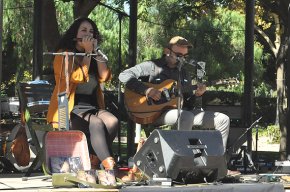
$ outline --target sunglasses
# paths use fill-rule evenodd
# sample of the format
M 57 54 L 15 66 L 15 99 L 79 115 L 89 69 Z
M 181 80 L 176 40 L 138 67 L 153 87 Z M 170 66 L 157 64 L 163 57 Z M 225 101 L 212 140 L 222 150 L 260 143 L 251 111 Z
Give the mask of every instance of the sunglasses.
M 179 53 L 174 51 L 170 48 L 168 49 L 176 55 L 176 57 L 181 57 L 186 58 L 190 55 L 188 53 L 186 54 Z

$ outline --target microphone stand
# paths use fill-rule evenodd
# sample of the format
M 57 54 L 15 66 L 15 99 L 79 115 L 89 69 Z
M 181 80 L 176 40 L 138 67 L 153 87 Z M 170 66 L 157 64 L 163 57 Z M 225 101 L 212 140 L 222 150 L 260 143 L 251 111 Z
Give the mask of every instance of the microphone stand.
M 122 52 L 121 48 L 122 42 L 121 43 L 122 37 L 122 19 L 125 17 L 131 17 L 126 13 L 124 12 L 119 10 L 100 2 L 98 2 L 98 4 L 107 8 L 110 10 L 111 10 L 118 14 L 119 27 L 119 31 L 118 36 L 119 34 L 118 51 L 118 73 L 122 72 L 121 71 L 122 65 Z M 120 118 L 120 114 L 122 109 L 123 103 L 123 96 L 121 90 L 121 83 L 122 82 L 118 81 L 118 108 L 119 112 L 118 113 L 119 117 L 117 118 Z M 118 157 L 120 161 L 121 153 L 121 129 L 118 129 Z M 130 143 L 128 143 L 128 146 L 132 146 L 133 144 L 132 139 L 128 139 Z M 133 137 L 130 130 L 128 132 L 129 135 L 128 138 L 132 138 Z M 120 123 L 120 121 L 118 121 L 119 123 L 119 127 L 121 126 Z M 129 151 L 133 151 L 133 149 L 129 149 Z
M 242 135 L 237 139 L 235 141 L 226 151 L 228 153 L 230 149 L 234 148 L 236 144 L 237 144 L 239 140 L 240 141 L 242 137 L 244 137 L 247 132 L 253 128 L 262 118 L 262 117 L 259 118 L 248 127 Z M 250 161 L 252 164 L 253 168 L 257 171 L 256 167 L 255 167 L 253 162 L 249 154 L 247 153 L 245 145 L 243 148 L 243 145 L 239 154 L 241 154 L 244 149 L 244 160 L 243 159 L 244 165 L 244 173 L 248 172 L 247 171 L 246 166 L 247 168 L 247 163 L 245 159 L 246 158 L 245 156 L 247 156 L 249 162 Z
M 181 114 L 181 104 L 182 98 L 183 97 L 182 94 L 181 86 L 182 88 L 181 81 L 181 71 L 182 67 L 184 64 L 184 59 L 178 58 L 178 63 L 179 61 L 178 68 L 178 81 L 177 85 L 178 91 L 178 101 L 177 105 L 178 109 L 177 114 L 178 121 L 177 130 L 180 130 L 181 126 L 180 128 L 181 120 L 180 118 Z
M 178 120 L 177 118 L 178 123 L 177 126 L 177 130 L 180 130 L 181 126 L 181 118 L 180 120 L 181 112 L 181 104 L 183 97 L 182 91 L 181 88 L 182 88 L 181 81 L 182 83 L 181 76 L 181 70 L 184 64 L 186 63 L 192 66 L 196 66 L 199 64 L 194 60 L 192 60 L 188 62 L 186 62 L 184 58 L 179 58 L 179 57 L 177 58 L 178 64 L 178 81 L 177 85 L 178 93 L 177 110 L 178 108 L 177 115 Z
M 235 140 L 235 142 L 231 145 L 233 146 L 231 146 L 227 149 L 227 153 L 231 148 L 235 147 L 235 145 L 236 145 L 238 141 L 240 141 L 241 138 L 246 134 L 247 134 L 247 132 L 253 128 L 262 118 L 261 116 L 260 118 L 259 118 L 254 122 L 250 125 L 251 126 L 247 128 L 245 132 L 241 135 L 240 136 L 239 138 Z
M 118 53 L 118 73 L 119 75 L 121 71 L 122 61 L 122 46 L 121 48 L 122 42 L 122 33 L 122 19 L 124 15 L 122 13 L 118 12 L 119 28 L 119 34 Z M 121 83 L 122 82 L 118 81 L 118 115 L 120 115 L 121 111 L 122 102 L 123 100 L 123 96 L 121 94 Z M 120 161 L 121 155 L 121 124 L 119 120 L 118 122 L 119 126 L 118 133 L 118 161 Z M 120 118 L 120 117 L 121 116 L 117 117 Z

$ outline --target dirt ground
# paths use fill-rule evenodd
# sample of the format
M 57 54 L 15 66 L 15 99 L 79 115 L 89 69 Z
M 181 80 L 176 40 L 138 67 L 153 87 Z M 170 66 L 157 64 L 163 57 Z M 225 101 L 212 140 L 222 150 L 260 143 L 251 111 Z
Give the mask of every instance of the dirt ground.
M 280 143 L 279 145 L 279 143 L 275 144 L 272 144 L 268 142 L 268 138 L 266 137 L 258 137 L 258 151 L 266 151 L 279 152 Z M 256 141 L 253 137 L 253 142 L 252 146 L 254 151 L 256 151 Z

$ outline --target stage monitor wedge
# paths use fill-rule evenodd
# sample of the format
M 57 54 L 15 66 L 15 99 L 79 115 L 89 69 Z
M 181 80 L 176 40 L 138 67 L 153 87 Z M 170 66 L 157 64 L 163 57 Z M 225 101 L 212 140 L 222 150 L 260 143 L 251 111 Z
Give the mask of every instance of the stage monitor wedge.
M 204 177 L 207 182 L 213 181 L 224 177 L 227 173 L 226 162 L 224 155 L 224 146 L 223 148 L 221 133 L 215 130 L 198 130 L 188 131 L 166 130 L 154 130 L 139 151 L 135 155 L 133 159 L 139 170 L 145 174 L 149 178 L 170 178 L 177 181 L 181 181 L 188 183 L 205 182 Z

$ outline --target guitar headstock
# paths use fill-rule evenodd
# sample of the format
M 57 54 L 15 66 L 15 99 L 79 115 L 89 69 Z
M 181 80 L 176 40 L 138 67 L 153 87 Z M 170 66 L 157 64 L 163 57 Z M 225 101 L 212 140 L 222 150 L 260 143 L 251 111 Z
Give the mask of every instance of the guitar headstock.
M 203 77 L 206 75 L 205 69 L 205 65 L 206 63 L 202 61 L 198 61 L 200 62 L 197 62 L 197 72 L 196 70 L 197 74 L 196 73 L 197 77 L 198 82 L 202 82 Z

